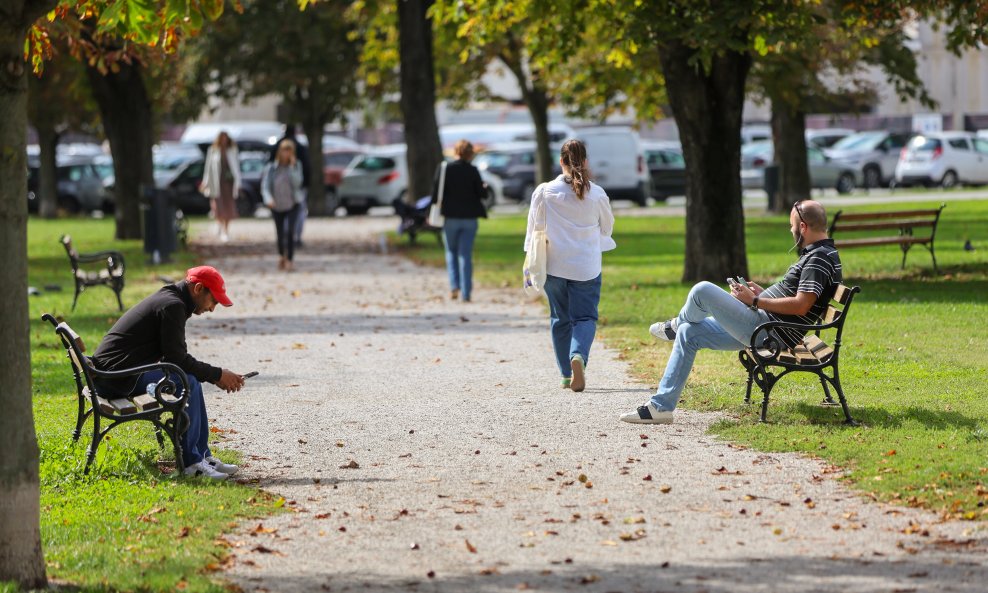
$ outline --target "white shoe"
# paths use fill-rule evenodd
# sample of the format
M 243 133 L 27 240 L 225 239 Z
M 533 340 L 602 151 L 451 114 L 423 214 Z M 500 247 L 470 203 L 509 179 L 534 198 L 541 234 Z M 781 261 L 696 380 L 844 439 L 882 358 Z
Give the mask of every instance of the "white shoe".
M 671 342 L 675 341 L 679 323 L 678 316 L 667 321 L 654 323 L 650 326 L 649 331 L 653 336 L 661 340 Z
M 620 420 L 626 422 L 640 424 L 673 424 L 673 412 L 669 411 L 658 411 L 651 403 L 637 407 L 636 411 L 623 414 L 620 416 Z
M 232 464 L 227 464 L 212 456 L 204 457 L 204 462 L 211 466 L 214 470 L 227 475 L 232 475 L 239 471 L 239 466 Z
M 202 476 L 217 480 L 224 480 L 228 478 L 227 474 L 219 472 L 210 465 L 204 460 L 191 465 L 185 468 L 184 473 L 185 475 L 198 477 Z
M 224 243 L 230 242 L 229 241 L 229 237 L 227 233 L 225 232 L 221 232 L 220 235 L 220 241 Z

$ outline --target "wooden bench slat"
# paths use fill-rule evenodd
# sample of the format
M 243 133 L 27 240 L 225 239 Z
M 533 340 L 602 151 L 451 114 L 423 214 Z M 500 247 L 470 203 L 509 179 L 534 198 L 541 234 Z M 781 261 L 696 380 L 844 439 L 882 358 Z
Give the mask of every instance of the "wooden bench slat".
M 923 210 L 906 210 L 879 212 L 859 213 L 849 213 L 847 214 L 841 213 L 837 221 L 838 225 L 841 221 L 851 221 L 896 218 L 930 216 L 934 216 L 941 211 L 938 209 L 925 209 Z
M 932 242 L 932 237 L 921 237 L 898 236 L 894 237 L 881 237 L 835 241 L 835 245 L 838 249 L 890 244 L 923 244 Z
M 825 325 L 832 323 L 836 320 L 839 319 L 842 314 L 842 312 L 832 306 L 829 306 L 825 315 L 823 323 Z
M 135 405 L 141 410 L 157 409 L 160 405 L 155 398 L 148 394 L 140 394 L 132 398 Z
M 834 293 L 833 300 L 841 304 L 846 304 L 847 301 L 852 291 L 846 286 L 842 284 L 839 284 Z
M 131 401 L 125 398 L 117 398 L 109 401 L 109 404 L 117 411 L 122 414 L 129 414 L 136 413 L 138 410 L 137 406 Z
M 101 396 L 97 396 L 97 401 L 101 411 L 105 414 L 112 415 L 116 413 L 116 408 L 107 400 Z
M 888 222 L 868 222 L 847 224 L 843 224 L 844 220 L 840 218 L 832 229 L 835 233 L 839 231 L 846 232 L 872 230 L 926 227 L 932 227 L 934 223 L 933 219 L 919 220 L 896 220 Z

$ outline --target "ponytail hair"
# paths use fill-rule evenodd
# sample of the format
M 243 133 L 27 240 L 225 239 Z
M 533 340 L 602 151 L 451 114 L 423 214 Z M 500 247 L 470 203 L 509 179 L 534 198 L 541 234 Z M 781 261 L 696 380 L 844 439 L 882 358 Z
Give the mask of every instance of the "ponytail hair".
M 571 139 L 563 144 L 561 151 L 561 163 L 568 172 L 569 182 L 577 197 L 582 200 L 590 189 L 590 171 L 586 165 L 587 157 L 586 145 L 581 141 L 576 139 Z

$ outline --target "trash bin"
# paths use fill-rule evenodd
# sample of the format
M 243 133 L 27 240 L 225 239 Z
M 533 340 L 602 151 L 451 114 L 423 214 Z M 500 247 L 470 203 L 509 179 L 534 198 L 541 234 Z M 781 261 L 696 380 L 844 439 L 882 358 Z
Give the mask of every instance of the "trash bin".
M 768 209 L 774 212 L 777 208 L 777 202 L 779 191 L 779 165 L 775 164 L 768 164 L 764 170 L 764 174 L 763 187 L 768 196 Z
M 144 250 L 152 264 L 157 264 L 170 261 L 170 256 L 176 249 L 176 214 L 174 205 L 169 191 L 156 188 L 145 188 L 142 209 L 144 221 Z

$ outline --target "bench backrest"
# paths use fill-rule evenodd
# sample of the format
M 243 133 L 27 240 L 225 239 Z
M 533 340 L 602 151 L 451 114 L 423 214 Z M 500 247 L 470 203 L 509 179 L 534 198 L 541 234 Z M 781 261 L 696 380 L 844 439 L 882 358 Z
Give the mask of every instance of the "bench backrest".
M 73 270 L 74 271 L 78 270 L 79 261 L 79 254 L 74 248 L 72 244 L 71 236 L 66 234 L 61 237 L 60 241 L 65 249 L 71 263 Z
M 832 237 L 837 230 L 841 232 L 872 231 L 897 229 L 902 234 L 912 234 L 912 229 L 922 227 L 930 227 L 930 236 L 934 234 L 941 213 L 946 204 L 941 204 L 940 208 L 934 209 L 903 210 L 844 214 L 842 210 L 835 213 L 828 229 L 828 234 Z
M 65 321 L 59 322 L 51 315 L 47 313 L 43 315 L 43 319 L 50 322 L 54 327 L 56 333 L 60 338 L 70 360 L 73 369 L 73 373 L 79 396 L 83 395 L 83 389 L 88 387 L 90 393 L 95 393 L 95 387 L 89 371 L 92 364 L 88 357 L 84 354 L 85 346 L 80 336 Z
M 834 343 L 835 348 L 839 346 L 847 314 L 855 294 L 859 293 L 861 290 L 859 286 L 849 287 L 842 283 L 837 286 L 834 295 L 823 316 L 820 323 L 822 325 L 828 325 L 835 322 L 836 335 Z M 819 336 L 819 330 L 815 333 Z

